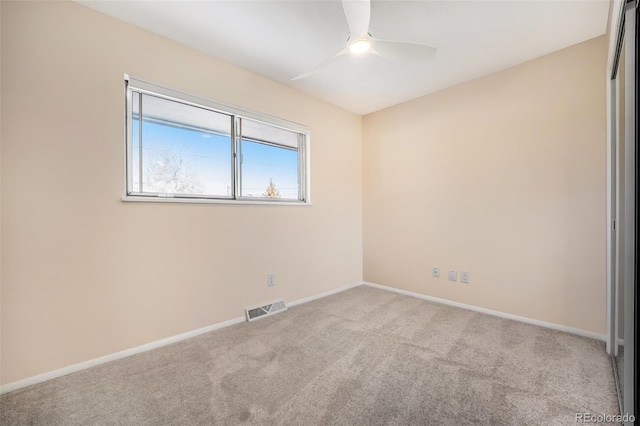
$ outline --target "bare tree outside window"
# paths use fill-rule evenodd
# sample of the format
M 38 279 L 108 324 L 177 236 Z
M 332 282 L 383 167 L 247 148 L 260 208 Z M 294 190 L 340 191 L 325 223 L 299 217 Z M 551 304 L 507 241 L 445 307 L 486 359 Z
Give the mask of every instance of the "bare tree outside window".
M 148 190 L 153 192 L 164 193 L 198 194 L 203 191 L 203 187 L 194 169 L 178 152 L 171 150 L 167 150 L 155 158 L 147 164 L 145 176 L 145 186 L 148 185 Z
M 280 198 L 280 194 L 278 189 L 276 189 L 276 187 L 271 178 L 270 181 L 265 193 L 262 193 L 263 197 L 270 198 Z

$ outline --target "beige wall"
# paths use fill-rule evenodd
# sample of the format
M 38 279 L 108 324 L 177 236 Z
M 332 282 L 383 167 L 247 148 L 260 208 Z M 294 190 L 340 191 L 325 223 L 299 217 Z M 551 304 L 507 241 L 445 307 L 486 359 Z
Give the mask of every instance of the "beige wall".
M 488 76 L 365 116 L 363 122 L 364 230 L 364 277 L 366 281 L 598 333 L 605 333 L 606 190 L 605 91 L 606 40 L 603 36 Z M 471 284 L 452 283 L 446 280 L 448 268 L 470 271 Z M 431 278 L 431 267 L 441 267 L 441 278 Z
M 72 3 L 1 2 L 1 206 L 1 384 L 5 384 L 239 316 L 247 306 L 280 298 L 291 301 L 361 281 L 367 281 L 598 333 L 605 332 L 605 76 L 606 44 L 604 36 L 495 74 L 435 93 L 361 118 L 262 77 Z M 308 125 L 312 133 L 312 207 L 123 203 L 123 73 L 181 90 Z M 446 277 L 448 267 L 471 272 L 471 284 L 450 283 Z M 266 287 L 266 273 L 276 273 L 277 287 Z M 433 265 L 441 268 L 441 278 L 430 278 Z
M 362 279 L 361 118 L 272 81 L 70 2 L 2 2 L 2 210 L 2 304 L 1 308 L 2 384 L 11 382 L 243 315 L 244 307 L 281 298 L 291 301 L 355 283 Z M 230 103 L 310 126 L 311 132 L 312 207 L 123 203 L 123 73 L 223 102 Z M 266 287 L 267 272 L 276 273 L 276 287 Z

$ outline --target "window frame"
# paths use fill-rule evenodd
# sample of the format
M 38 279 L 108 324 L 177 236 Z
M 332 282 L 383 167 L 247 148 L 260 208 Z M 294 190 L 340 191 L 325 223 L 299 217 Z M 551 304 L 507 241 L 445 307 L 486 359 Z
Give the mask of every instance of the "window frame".
M 125 176 L 123 201 L 150 202 L 207 203 L 234 204 L 289 205 L 311 205 L 310 190 L 310 132 L 307 126 L 228 104 L 223 103 L 172 89 L 132 77 L 124 74 L 125 114 Z M 140 103 L 145 94 L 230 116 L 231 164 L 232 196 L 144 193 L 135 191 L 133 187 L 133 95 L 133 91 L 140 92 Z M 243 119 L 250 120 L 299 134 L 297 150 L 290 146 L 272 141 L 259 141 L 276 147 L 296 150 L 298 157 L 298 199 L 288 199 L 241 196 L 241 163 L 242 123 Z M 255 138 L 247 137 L 244 140 L 252 140 Z

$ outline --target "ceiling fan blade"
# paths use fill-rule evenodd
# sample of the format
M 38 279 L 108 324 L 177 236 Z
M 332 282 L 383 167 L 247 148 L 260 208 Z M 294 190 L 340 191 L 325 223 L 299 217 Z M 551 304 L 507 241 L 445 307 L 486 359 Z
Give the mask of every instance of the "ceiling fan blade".
M 417 61 L 429 59 L 435 55 L 437 51 L 437 49 L 433 47 L 415 43 L 371 39 L 371 45 L 370 52 L 386 59 L 394 60 L 413 61 Z
M 292 79 L 292 80 L 299 80 L 307 77 L 325 68 L 333 63 L 340 57 L 348 53 L 348 47 L 339 52 L 323 62 L 318 65 L 311 70 Z
M 371 7 L 370 0 L 343 0 L 342 2 L 343 8 L 348 24 L 350 31 L 351 41 L 354 41 L 356 38 L 367 35 L 369 27 Z

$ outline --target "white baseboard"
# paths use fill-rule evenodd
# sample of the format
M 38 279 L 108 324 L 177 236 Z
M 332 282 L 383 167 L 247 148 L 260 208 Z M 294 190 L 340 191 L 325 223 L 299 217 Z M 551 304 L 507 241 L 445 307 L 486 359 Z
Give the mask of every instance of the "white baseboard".
M 104 356 L 75 364 L 59 369 L 0 386 L 0 395 L 60 377 L 86 369 L 151 350 L 187 339 L 206 333 L 246 321 L 245 316 L 242 316 L 201 328 L 152 342 Z M 359 282 L 354 284 L 329 291 L 298 300 L 289 303 L 288 306 L 294 306 L 334 294 L 344 291 L 363 284 Z
M 353 284 L 342 287 L 332 290 L 315 295 L 287 303 L 287 306 L 290 307 L 309 302 L 318 299 L 342 292 L 350 289 L 356 287 L 360 286 L 364 284 L 363 282 L 358 282 Z
M 448 305 L 460 308 L 474 311 L 494 316 L 552 329 L 602 341 L 607 340 L 605 335 L 565 326 L 502 312 L 466 304 L 445 299 L 438 298 L 395 288 L 363 281 L 363 285 L 405 295 L 418 298 L 429 301 Z

